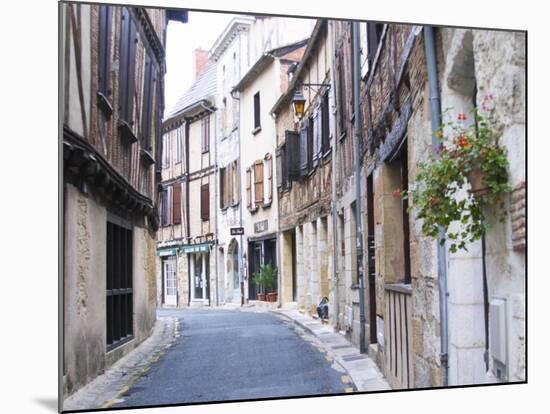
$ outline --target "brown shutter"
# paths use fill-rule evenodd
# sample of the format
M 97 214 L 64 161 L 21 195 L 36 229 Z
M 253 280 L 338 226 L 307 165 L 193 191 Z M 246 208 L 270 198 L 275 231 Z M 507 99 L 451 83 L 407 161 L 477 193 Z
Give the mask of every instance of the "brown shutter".
M 135 64 L 136 54 L 137 32 L 136 27 L 128 9 L 123 7 L 121 28 L 120 49 L 119 88 L 119 99 L 120 117 L 130 125 L 133 123 L 133 98 L 135 90 Z
M 254 163 L 254 184 L 255 184 L 254 188 L 255 192 L 255 205 L 262 205 L 263 203 L 264 192 L 263 189 L 263 168 L 264 168 L 262 160 L 259 160 Z
M 201 219 L 205 221 L 210 219 L 209 218 L 209 184 L 205 184 L 201 186 Z
M 182 184 L 178 183 L 173 185 L 173 210 L 174 224 L 181 224 L 181 185 Z
M 250 210 L 252 207 L 252 202 L 251 185 L 252 171 L 250 167 L 246 169 L 246 184 L 247 202 L 247 206 Z

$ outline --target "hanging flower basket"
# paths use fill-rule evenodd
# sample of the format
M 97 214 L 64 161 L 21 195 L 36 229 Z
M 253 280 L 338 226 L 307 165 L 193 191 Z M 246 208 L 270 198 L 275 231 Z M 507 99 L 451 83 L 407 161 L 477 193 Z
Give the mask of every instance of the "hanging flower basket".
M 503 222 L 506 215 L 504 195 L 510 191 L 507 153 L 506 148 L 499 143 L 501 132 L 494 118 L 494 96 L 488 95 L 483 100 L 480 113 L 475 107 L 471 112 L 473 117 L 472 125 L 466 127 L 467 116 L 463 113 L 459 114 L 457 121 L 442 124 L 438 132 L 439 147 L 435 150 L 436 156 L 426 163 L 418 162 L 419 172 L 415 181 L 415 190 L 403 190 L 401 196 L 410 200 L 409 211 L 415 209 L 417 219 L 422 219 L 422 234 L 436 238 L 442 229 L 446 235 L 441 239 L 441 245 L 449 240 L 449 250 L 454 253 L 459 249 L 467 250 L 467 244 L 479 239 L 489 225 L 483 218 L 483 207 L 489 205 L 494 207 L 493 215 Z M 469 191 L 464 191 L 468 182 L 470 187 Z

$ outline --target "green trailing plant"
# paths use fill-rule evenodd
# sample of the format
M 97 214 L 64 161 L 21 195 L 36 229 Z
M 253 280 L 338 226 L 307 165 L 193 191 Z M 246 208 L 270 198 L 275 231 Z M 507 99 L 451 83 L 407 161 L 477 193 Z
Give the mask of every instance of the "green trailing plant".
M 260 272 L 254 273 L 252 279 L 255 284 L 260 287 L 260 290 L 265 293 L 265 292 L 269 292 L 273 290 L 275 286 L 275 282 L 277 271 L 270 262 L 265 265 L 260 267 Z
M 467 115 L 462 113 L 458 115 L 458 122 L 443 123 L 437 133 L 439 146 L 435 151 L 436 155 L 428 163 L 418 162 L 419 172 L 416 177 L 414 190 L 402 191 L 401 196 L 410 200 L 409 210 L 416 209 L 416 219 L 423 219 L 422 232 L 425 236 L 437 237 L 441 229 L 444 235 L 441 245 L 448 239 L 450 251 L 454 253 L 460 249 L 467 250 L 467 245 L 481 237 L 489 226 L 483 215 L 484 206 L 493 206 L 497 219 L 504 223 L 506 215 L 504 195 L 510 191 L 507 153 L 506 148 L 499 143 L 501 132 L 496 126 L 494 115 L 494 96 L 488 95 L 482 100 L 481 111 L 475 108 L 471 111 L 474 125 L 466 126 Z M 463 191 L 467 183 L 474 183 L 481 182 L 481 188 L 472 188 L 468 191 Z

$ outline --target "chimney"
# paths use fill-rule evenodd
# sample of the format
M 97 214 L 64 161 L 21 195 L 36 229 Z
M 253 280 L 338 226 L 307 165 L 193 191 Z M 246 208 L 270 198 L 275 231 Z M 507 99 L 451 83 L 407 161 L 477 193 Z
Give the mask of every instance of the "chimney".
M 208 62 L 208 51 L 198 48 L 193 51 L 193 61 L 195 77 L 195 80 L 198 79 L 203 72 Z

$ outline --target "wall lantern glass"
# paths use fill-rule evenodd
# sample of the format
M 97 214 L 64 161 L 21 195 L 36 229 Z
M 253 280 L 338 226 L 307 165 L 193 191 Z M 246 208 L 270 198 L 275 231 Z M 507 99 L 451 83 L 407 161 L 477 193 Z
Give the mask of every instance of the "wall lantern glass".
M 294 110 L 295 115 L 300 119 L 303 117 L 305 109 L 305 102 L 306 102 L 305 98 L 302 93 L 301 90 L 297 90 L 293 98 L 292 103 Z

